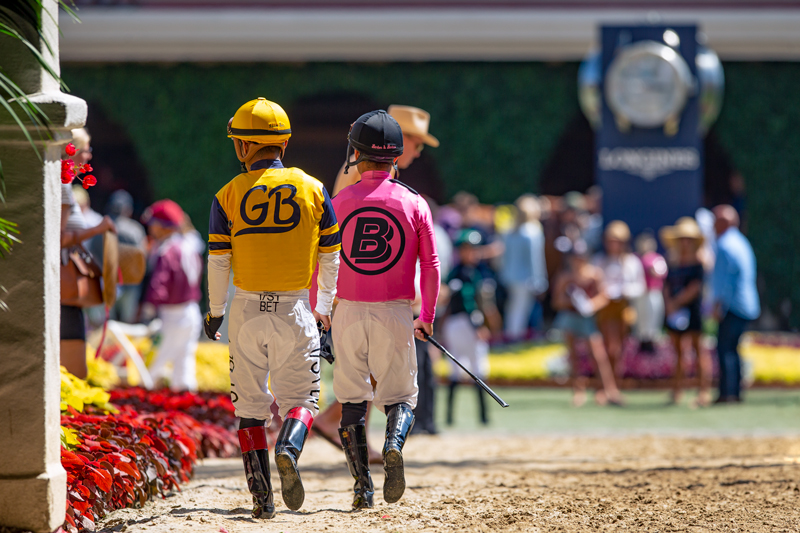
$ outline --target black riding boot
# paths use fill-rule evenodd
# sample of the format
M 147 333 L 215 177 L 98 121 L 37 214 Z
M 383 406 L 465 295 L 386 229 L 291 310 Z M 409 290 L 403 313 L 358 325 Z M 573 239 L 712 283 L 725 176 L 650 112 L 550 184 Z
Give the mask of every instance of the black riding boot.
M 373 507 L 373 501 L 374 489 L 369 468 L 369 457 L 367 445 L 366 428 L 364 424 L 358 424 L 339 428 L 339 434 L 350 472 L 355 480 L 354 489 L 354 497 L 352 506 L 354 510 Z
M 385 481 L 383 489 L 384 499 L 387 503 L 397 502 L 403 495 L 405 488 L 404 469 L 402 451 L 406 438 L 414 424 L 414 415 L 409 405 L 405 403 L 400 403 L 387 410 L 386 440 L 383 450 L 383 458 L 385 474 Z
M 268 452 L 265 427 L 261 426 L 237 430 L 242 451 L 242 455 L 248 488 L 252 495 L 254 507 L 252 513 L 253 518 L 265 518 L 270 519 L 275 516 L 275 510 L 270 476 Z
M 282 498 L 289 509 L 297 510 L 302 506 L 304 499 L 304 490 L 297 466 L 298 460 L 309 432 L 313 419 L 311 412 L 307 408 L 297 407 L 289 411 L 279 433 L 275 448 L 275 459 L 281 481 Z

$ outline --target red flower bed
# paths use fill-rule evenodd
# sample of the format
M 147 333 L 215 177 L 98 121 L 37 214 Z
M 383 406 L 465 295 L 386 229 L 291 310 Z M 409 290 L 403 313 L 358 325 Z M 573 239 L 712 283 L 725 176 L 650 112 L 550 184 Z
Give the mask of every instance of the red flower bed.
M 96 408 L 87 407 L 87 412 L 80 413 L 69 407 L 69 414 L 62 416 L 61 426 L 77 431 L 78 444 L 69 450 L 62 447 L 61 458 L 68 477 L 67 488 L 68 492 L 67 513 L 64 529 L 72 533 L 93 529 L 97 520 L 112 510 L 130 506 L 141 506 L 151 497 L 179 488 L 179 483 L 189 481 L 198 457 L 232 456 L 238 452 L 238 442 L 233 430 L 235 419 L 229 397 L 217 394 L 172 393 L 168 391 L 148 391 L 134 388 L 111 392 L 112 402 L 121 409 L 117 414 L 100 413 Z
M 73 451 L 62 448 L 62 463 L 68 474 L 68 494 L 66 528 L 70 531 L 93 528 L 97 519 L 112 510 L 137 504 L 142 505 L 150 497 L 178 487 L 178 481 L 188 482 L 197 458 L 197 442 L 167 413 L 142 415 L 129 408 L 124 408 L 117 414 L 82 414 L 70 408 L 70 416 L 62 416 L 61 425 L 77 431 L 79 443 Z
M 201 457 L 230 457 L 239 452 L 238 441 L 236 434 L 236 418 L 233 405 L 228 395 L 212 393 L 173 392 L 167 389 L 152 391 L 137 387 L 110 390 L 110 403 L 119 406 L 129 406 L 142 413 L 164 412 L 174 413 L 177 422 L 183 426 L 184 430 L 195 436 L 200 444 Z M 189 415 L 194 423 L 179 415 Z

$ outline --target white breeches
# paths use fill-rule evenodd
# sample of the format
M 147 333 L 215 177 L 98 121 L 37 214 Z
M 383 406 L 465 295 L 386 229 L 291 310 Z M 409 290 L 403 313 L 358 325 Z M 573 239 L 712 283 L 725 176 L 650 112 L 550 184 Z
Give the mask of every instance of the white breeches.
M 663 328 L 664 320 L 664 303 L 662 291 L 657 290 L 650 290 L 635 300 L 635 305 L 637 313 L 637 320 L 635 331 L 638 338 L 643 341 L 652 341 L 658 339 Z
M 413 330 L 413 314 L 410 300 L 396 300 L 385 302 L 354 302 L 340 299 L 333 318 L 332 328 L 335 357 L 333 389 L 339 403 L 358 403 L 371 400 L 383 412 L 386 406 L 406 402 L 412 409 L 416 407 L 418 393 L 417 378 L 417 363 Z M 377 383 L 374 393 L 370 378 L 371 373 Z
M 161 334 L 162 338 L 156 358 L 149 370 L 154 380 L 158 380 L 167 377 L 166 365 L 172 362 L 172 375 L 170 381 L 170 388 L 174 390 L 188 390 L 193 391 L 197 389 L 196 368 L 196 354 L 198 342 L 202 327 L 202 316 L 198 305 L 195 301 L 183 304 L 165 305 L 159 306 L 159 316 L 162 321 Z
M 442 328 L 442 336 L 444 347 L 448 349 L 454 357 L 474 374 L 483 379 L 488 373 L 488 359 L 489 345 L 478 337 L 476 329 L 471 322 L 467 312 L 448 316 Z M 470 379 L 457 365 L 448 359 L 451 366 L 451 381 L 462 381 Z
M 270 409 L 273 399 L 278 404 L 280 416 L 284 418 L 290 409 L 300 406 L 317 415 L 320 389 L 319 360 L 319 335 L 308 299 L 308 290 L 277 292 L 250 292 L 237 289 L 230 308 L 229 326 L 231 395 L 236 411 L 236 415 L 243 418 L 266 419 L 268 425 L 272 418 Z

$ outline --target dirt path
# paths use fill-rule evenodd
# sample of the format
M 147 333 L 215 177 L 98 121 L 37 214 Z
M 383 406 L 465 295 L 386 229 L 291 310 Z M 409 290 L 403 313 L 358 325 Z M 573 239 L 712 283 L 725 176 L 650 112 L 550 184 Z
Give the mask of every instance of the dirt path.
M 306 490 L 306 501 L 301 512 L 288 511 L 276 493 L 278 516 L 269 522 L 250 519 L 250 503 L 239 459 L 206 461 L 182 492 L 146 505 L 145 509 L 116 511 L 99 526 L 105 531 L 160 531 L 326 533 L 372 531 L 400 532 L 421 531 L 726 531 L 771 532 L 800 530 L 800 438 L 704 438 L 640 437 L 620 438 L 515 436 L 502 439 L 463 435 L 451 435 L 440 437 L 414 437 L 406 446 L 408 490 L 399 504 L 385 504 L 382 499 L 383 471 L 373 467 L 376 507 L 368 511 L 349 513 L 352 482 L 344 463 L 343 454 L 319 439 L 310 440 L 300 462 Z M 280 487 L 273 464 L 273 485 Z

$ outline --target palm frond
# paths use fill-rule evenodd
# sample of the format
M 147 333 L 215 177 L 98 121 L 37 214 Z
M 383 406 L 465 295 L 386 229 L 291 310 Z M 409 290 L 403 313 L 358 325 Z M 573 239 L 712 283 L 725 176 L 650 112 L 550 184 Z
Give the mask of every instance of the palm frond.
M 8 253 L 10 253 L 14 243 L 21 243 L 21 240 L 15 236 L 20 234 L 17 224 L 6 219 L 0 218 L 0 258 L 5 258 Z
M 4 0 L 0 6 L 0 33 L 17 40 L 24 45 L 35 58 L 41 67 L 56 80 L 64 91 L 70 90 L 36 45 L 27 38 L 31 29 L 35 31 L 39 39 L 50 54 L 54 54 L 53 47 L 44 34 L 42 19 L 44 13 L 58 24 L 57 13 L 52 13 L 44 9 L 43 0 Z M 40 137 L 52 137 L 49 118 L 37 104 L 33 102 L 11 77 L 0 66 L 0 110 L 5 110 L 19 127 L 41 161 L 42 157 L 23 119 L 33 125 Z M 17 224 L 0 217 L 0 258 L 5 258 L 15 244 L 21 243 Z M 74 0 L 58 0 L 56 4 L 78 22 Z M 0 160 L 0 203 L 5 204 L 6 189 L 2 163 Z M 0 310 L 8 311 L 8 306 L 0 298 Z M 0 290 L 7 292 L 1 285 Z

